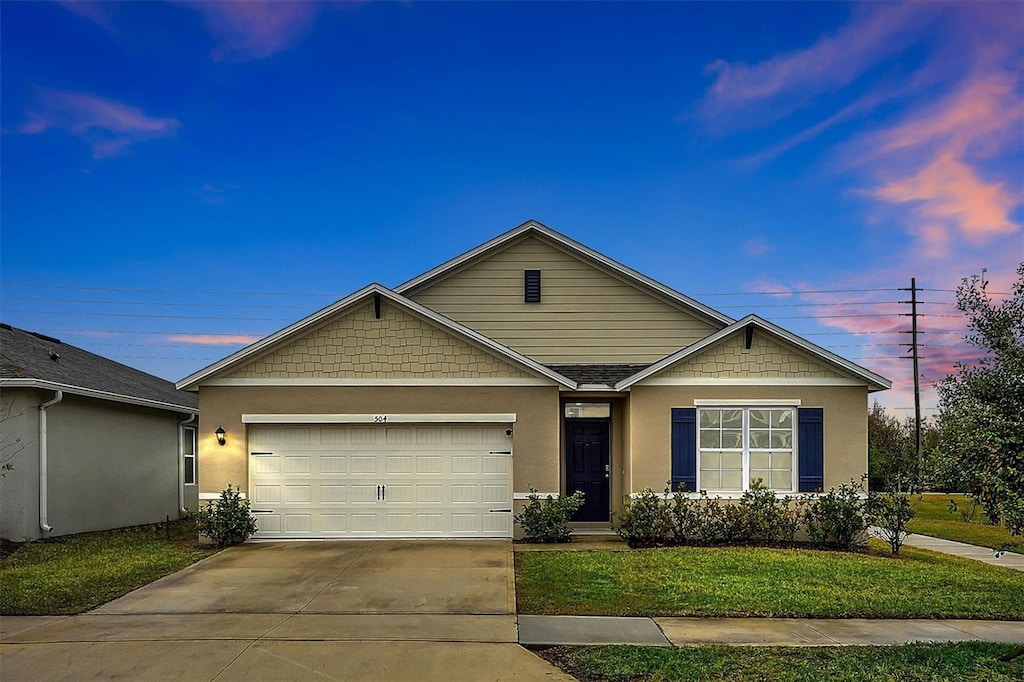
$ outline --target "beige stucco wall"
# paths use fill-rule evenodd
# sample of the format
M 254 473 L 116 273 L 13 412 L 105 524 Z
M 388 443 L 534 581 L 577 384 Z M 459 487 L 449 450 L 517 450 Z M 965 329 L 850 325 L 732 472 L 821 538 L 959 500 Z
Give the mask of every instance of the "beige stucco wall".
M 152 523 L 179 516 L 179 487 L 178 427 L 185 415 L 65 394 L 63 401 L 47 409 L 48 477 L 48 522 L 53 528 L 52 536 Z M 21 391 L 15 390 L 4 391 L 4 400 L 19 393 L 17 408 L 27 410 L 18 428 L 29 446 L 14 460 L 15 468 L 0 485 L 0 534 L 12 540 L 29 540 L 41 537 L 39 525 L 38 405 L 54 396 L 50 391 Z
M 199 436 L 200 493 L 218 493 L 230 482 L 248 490 L 248 448 L 242 414 L 408 414 L 513 413 L 517 415 L 513 439 L 513 487 L 515 492 L 526 492 L 530 486 L 545 492 L 559 490 L 559 405 L 558 386 L 505 387 L 467 386 L 440 387 L 346 387 L 336 386 L 274 387 L 211 386 L 201 387 L 199 395 L 204 427 Z M 220 424 L 226 431 L 226 444 L 218 447 L 213 432 Z
M 699 354 L 676 364 L 655 376 L 665 378 L 702 377 L 754 378 L 765 377 L 809 378 L 838 378 L 844 376 L 825 364 L 783 342 L 778 341 L 759 331 L 755 331 L 750 349 L 745 349 L 745 333 L 740 331 L 730 337 L 706 349 Z
M 52 398 L 54 392 L 4 388 L 0 393 L 0 463 L 9 462 L 14 468 L 0 480 L 0 537 L 14 541 L 31 540 L 39 537 L 38 488 L 38 430 L 39 416 L 38 405 Z
M 694 407 L 694 400 L 707 399 L 750 400 L 800 400 L 800 407 L 820 407 L 824 409 L 824 486 L 826 490 L 852 480 L 860 481 L 861 475 L 867 471 L 867 422 L 868 396 L 866 387 L 768 386 L 651 386 L 637 385 L 632 388 L 630 406 L 632 421 L 630 426 L 631 484 L 633 491 L 647 487 L 660 492 L 671 477 L 671 407 Z
M 652 293 L 644 292 L 615 275 L 579 259 L 545 240 L 530 235 L 426 288 L 406 292 L 410 298 L 545 364 L 653 362 L 710 334 L 723 326 L 707 321 Z M 524 272 L 527 268 L 541 270 L 541 303 L 524 303 Z
M 535 376 L 445 331 L 436 325 L 400 309 L 384 300 L 381 305 L 381 319 L 376 319 L 373 302 L 369 301 L 313 331 L 270 352 L 226 375 L 230 378 L 294 378 L 298 377 L 405 378 L 445 377 L 450 378 L 529 378 Z

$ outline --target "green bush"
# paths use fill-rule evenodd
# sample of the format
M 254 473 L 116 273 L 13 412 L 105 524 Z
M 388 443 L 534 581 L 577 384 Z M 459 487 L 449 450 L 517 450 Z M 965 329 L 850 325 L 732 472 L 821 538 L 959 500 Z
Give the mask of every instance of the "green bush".
M 209 501 L 205 507 L 200 507 L 196 515 L 196 522 L 199 533 L 213 541 L 220 548 L 240 544 L 250 537 L 257 529 L 256 519 L 250 514 L 250 501 L 241 498 L 241 488 L 233 488 L 230 484 L 221 493 L 218 501 Z
M 805 506 L 802 513 L 803 526 L 812 544 L 818 548 L 831 547 L 847 550 L 866 542 L 867 523 L 866 514 L 866 501 L 864 497 L 862 487 L 852 481 L 821 495 L 805 497 L 803 501 Z
M 769 546 L 792 543 L 795 535 L 800 526 L 799 513 L 786 498 L 778 498 L 773 490 L 766 488 L 759 479 L 754 481 L 751 489 L 744 492 L 739 502 L 735 505 L 731 520 L 734 526 L 733 534 L 743 543 L 765 546 Z
M 889 544 L 892 554 L 897 555 L 908 533 L 907 528 L 908 522 L 916 515 L 908 495 L 896 493 L 879 493 L 871 492 L 867 502 L 867 519 L 880 530 L 882 538 Z
M 669 519 L 661 495 L 649 489 L 643 489 L 640 493 L 625 498 L 622 513 L 615 513 L 620 522 L 617 532 L 631 548 L 653 547 L 667 544 L 669 537 Z
M 550 495 L 543 498 L 531 487 L 530 494 L 526 505 L 520 514 L 513 515 L 514 521 L 520 525 L 528 542 L 545 543 L 560 543 L 569 542 L 572 530 L 565 524 L 584 504 L 584 492 L 577 491 L 567 496 L 562 496 L 557 499 Z

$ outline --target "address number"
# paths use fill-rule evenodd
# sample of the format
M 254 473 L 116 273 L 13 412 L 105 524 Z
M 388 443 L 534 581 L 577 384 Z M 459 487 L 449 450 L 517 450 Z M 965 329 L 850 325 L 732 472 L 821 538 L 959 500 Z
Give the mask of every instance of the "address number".
M 387 422 L 387 415 L 375 415 L 373 419 L 374 423 L 383 423 Z

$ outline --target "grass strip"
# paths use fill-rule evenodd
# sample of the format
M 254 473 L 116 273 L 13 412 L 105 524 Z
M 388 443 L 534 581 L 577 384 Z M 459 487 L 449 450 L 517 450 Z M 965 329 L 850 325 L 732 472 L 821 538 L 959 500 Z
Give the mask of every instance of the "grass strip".
M 905 546 L 898 558 L 876 550 L 861 553 L 736 547 L 700 548 L 682 547 L 623 551 L 595 550 L 516 553 L 517 602 L 520 613 L 536 614 L 652 616 L 712 616 L 922 618 L 1024 619 L 1024 573 Z
M 560 647 L 537 653 L 583 682 L 614 682 L 639 680 L 664 682 L 690 680 L 743 682 L 752 681 L 799 682 L 803 681 L 856 682 L 871 680 L 910 682 L 945 682 L 951 680 L 983 680 L 997 682 L 1024 679 L 1024 656 L 1009 662 L 1000 662 L 997 658 L 1012 649 L 1012 645 L 971 642 L 947 644 L 913 644 L 894 646 L 797 648 L 791 647 L 750 647 L 704 646 L 669 649 L 630 646 Z
M 199 545 L 194 523 L 183 520 L 171 522 L 171 540 L 166 539 L 166 529 L 161 525 L 73 535 L 27 543 L 16 548 L 0 562 L 0 615 L 57 615 L 81 613 L 189 565 L 215 552 L 215 548 Z

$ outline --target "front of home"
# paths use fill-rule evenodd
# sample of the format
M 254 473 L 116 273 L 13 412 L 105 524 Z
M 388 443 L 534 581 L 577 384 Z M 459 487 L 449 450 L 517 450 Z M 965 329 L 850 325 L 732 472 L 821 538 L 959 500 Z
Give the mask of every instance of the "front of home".
M 867 471 L 867 394 L 890 387 L 887 380 L 755 316 L 733 320 L 532 220 L 393 289 L 373 284 L 182 380 L 177 387 L 198 392 L 205 428 L 199 439 L 200 497 L 211 498 L 230 483 L 242 486 L 259 521 L 259 538 L 421 537 L 512 537 L 512 514 L 533 490 L 554 495 L 583 490 L 586 503 L 575 520 L 607 525 L 625 495 L 645 488 L 703 490 L 726 497 L 740 494 L 758 479 L 781 493 L 829 489 Z

